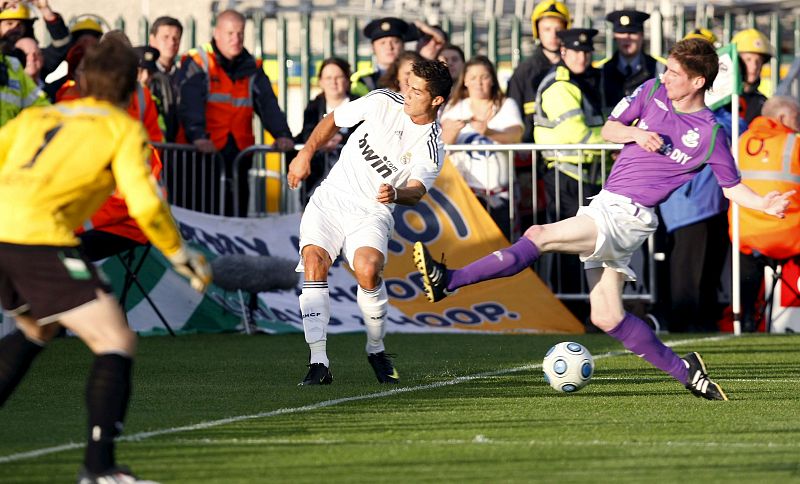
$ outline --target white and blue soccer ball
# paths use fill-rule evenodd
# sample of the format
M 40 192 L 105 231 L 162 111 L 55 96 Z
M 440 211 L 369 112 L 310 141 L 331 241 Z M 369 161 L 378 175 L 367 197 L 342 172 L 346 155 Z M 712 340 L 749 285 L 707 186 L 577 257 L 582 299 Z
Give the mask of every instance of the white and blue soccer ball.
M 560 392 L 569 393 L 575 392 L 587 385 L 593 376 L 594 368 L 594 359 L 588 350 L 580 344 L 575 342 L 561 342 L 550 348 L 546 354 L 543 363 L 544 380 L 554 389 Z

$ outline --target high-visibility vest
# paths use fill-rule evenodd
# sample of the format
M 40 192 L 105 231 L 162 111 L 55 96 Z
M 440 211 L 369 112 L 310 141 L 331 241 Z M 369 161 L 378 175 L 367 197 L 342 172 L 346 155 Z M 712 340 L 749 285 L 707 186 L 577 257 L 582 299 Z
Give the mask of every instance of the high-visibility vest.
M 772 191 L 800 190 L 800 136 L 771 118 L 760 116 L 753 120 L 747 132 L 742 135 L 739 144 L 739 160 L 743 183 L 762 196 Z M 740 207 L 740 219 L 739 223 L 741 252 L 747 254 L 756 251 L 768 257 L 780 260 L 790 258 L 800 254 L 800 194 L 795 194 L 791 199 L 784 219 L 779 219 L 760 211 Z M 729 221 L 732 217 L 732 208 L 729 212 Z
M 216 55 L 210 43 L 206 43 L 199 48 L 190 50 L 187 55 L 205 72 L 208 86 L 208 97 L 205 108 L 206 129 L 217 150 L 221 150 L 227 142 L 229 133 L 234 137 L 237 147 L 241 150 L 254 144 L 255 140 L 252 127 L 253 109 L 253 88 L 256 74 L 234 81 L 230 78 L 217 61 Z M 261 69 L 261 61 L 256 60 L 257 68 Z
M 148 240 L 135 221 L 129 214 L 127 205 L 116 190 L 80 229 L 75 232 L 79 233 L 93 229 L 114 234 L 145 244 Z M 127 110 L 130 116 L 142 122 L 148 133 L 151 142 L 163 142 L 163 135 L 158 124 L 157 111 L 149 89 L 137 84 L 137 90 L 131 98 Z M 150 158 L 151 172 L 155 178 L 159 179 L 163 164 L 154 148 Z
M 539 86 L 536 97 L 536 111 L 534 115 L 534 139 L 540 144 L 571 144 L 600 143 L 604 141 L 600 132 L 605 121 L 603 114 L 592 106 L 578 84 L 571 78 L 570 71 L 564 66 L 558 66 L 543 79 Z M 577 163 L 589 164 L 600 158 L 600 152 L 595 150 L 543 150 L 542 155 L 547 163 L 548 168 L 555 167 L 572 178 L 579 179 Z M 589 179 L 584 173 L 584 181 L 593 183 L 599 180 Z
M 0 86 L 0 126 L 4 125 L 19 114 L 23 109 L 33 106 L 44 106 L 51 105 L 46 95 L 24 71 L 23 67 L 19 60 L 9 55 L 0 55 L 0 69 L 6 70 L 6 83 Z
M 357 71 L 351 75 L 351 93 L 357 96 L 361 97 L 378 88 L 377 82 L 379 77 L 377 69 L 372 66 L 368 66 Z

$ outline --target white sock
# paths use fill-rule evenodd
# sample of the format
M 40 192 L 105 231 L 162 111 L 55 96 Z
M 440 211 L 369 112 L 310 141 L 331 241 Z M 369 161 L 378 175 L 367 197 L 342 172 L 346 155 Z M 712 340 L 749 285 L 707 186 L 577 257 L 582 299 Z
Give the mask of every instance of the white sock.
M 299 303 L 301 311 L 306 342 L 308 343 L 311 351 L 310 363 L 321 363 L 328 367 L 329 363 L 326 351 L 327 327 L 330 316 L 330 308 L 329 291 L 327 281 L 306 281 L 303 285 L 303 291 L 299 298 Z
M 381 280 L 376 288 L 369 290 L 363 288 L 359 286 L 357 292 L 357 302 L 364 319 L 367 336 L 366 350 L 368 354 L 381 352 L 385 350 L 383 339 L 386 332 L 385 323 L 388 306 L 388 297 L 384 282 Z

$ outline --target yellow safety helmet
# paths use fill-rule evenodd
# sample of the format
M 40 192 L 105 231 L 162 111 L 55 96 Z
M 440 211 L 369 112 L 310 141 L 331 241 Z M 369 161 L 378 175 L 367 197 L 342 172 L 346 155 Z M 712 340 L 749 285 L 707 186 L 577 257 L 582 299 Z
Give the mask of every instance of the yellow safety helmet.
M 89 17 L 77 21 L 70 26 L 70 31 L 73 35 L 77 32 L 81 32 L 86 33 L 91 32 L 95 33 L 99 36 L 103 36 L 103 29 L 100 23 L 96 19 Z
M 0 14 L 0 20 L 32 20 L 31 12 L 29 8 L 23 3 L 19 3 L 16 7 L 8 9 L 4 9 Z
M 693 38 L 705 40 L 713 44 L 717 43 L 717 38 L 712 31 L 706 28 L 696 28 L 687 34 L 683 39 L 691 39 Z
M 557 0 L 545 0 L 538 4 L 534 9 L 531 17 L 533 38 L 538 39 L 538 35 L 537 24 L 540 19 L 547 17 L 554 17 L 563 20 L 565 23 L 565 29 L 569 29 L 571 25 L 571 16 L 569 10 L 565 4 Z
M 745 52 L 761 54 L 771 58 L 772 54 L 772 47 L 766 35 L 754 28 L 750 28 L 739 32 L 735 34 L 731 41 L 737 47 L 737 51 L 741 53 Z

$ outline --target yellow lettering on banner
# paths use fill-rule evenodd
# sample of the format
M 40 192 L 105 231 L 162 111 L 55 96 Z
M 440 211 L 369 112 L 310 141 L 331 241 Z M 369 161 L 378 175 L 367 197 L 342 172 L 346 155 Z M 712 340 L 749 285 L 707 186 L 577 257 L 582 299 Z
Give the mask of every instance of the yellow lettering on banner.
M 450 162 L 445 160 L 440 175 L 431 191 L 416 208 L 398 207 L 400 216 L 390 245 L 389 258 L 384 274 L 391 304 L 406 314 L 405 320 L 398 323 L 433 328 L 454 328 L 462 330 L 520 332 L 583 333 L 584 327 L 561 303 L 532 270 L 526 270 L 512 277 L 493 280 L 460 289 L 457 293 L 436 304 L 429 303 L 423 294 L 419 277 L 411 257 L 413 244 L 417 239 L 425 242 L 434 256 L 445 253 L 448 267 L 461 267 L 478 258 L 508 246 L 508 242 Z

